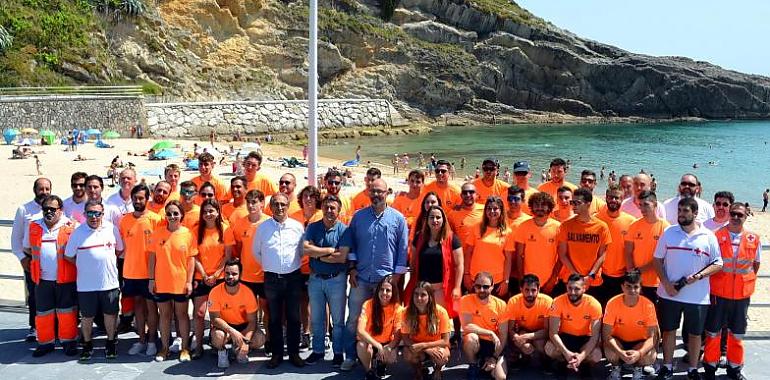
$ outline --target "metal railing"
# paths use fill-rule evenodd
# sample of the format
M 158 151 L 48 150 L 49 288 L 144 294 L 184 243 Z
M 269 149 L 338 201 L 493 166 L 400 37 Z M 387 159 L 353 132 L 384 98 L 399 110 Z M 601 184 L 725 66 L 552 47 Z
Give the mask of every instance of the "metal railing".
M 141 86 L 67 86 L 63 87 L 4 87 L 0 88 L 0 100 L 9 99 L 49 97 L 135 97 L 143 95 L 143 90 Z
M 24 281 L 24 275 L 0 274 L 0 280 L 19 280 Z M 11 227 L 12 229 L 13 224 L 13 220 L 0 220 L 0 227 Z M 12 250 L 9 248 L 0 248 L 0 253 L 12 253 Z

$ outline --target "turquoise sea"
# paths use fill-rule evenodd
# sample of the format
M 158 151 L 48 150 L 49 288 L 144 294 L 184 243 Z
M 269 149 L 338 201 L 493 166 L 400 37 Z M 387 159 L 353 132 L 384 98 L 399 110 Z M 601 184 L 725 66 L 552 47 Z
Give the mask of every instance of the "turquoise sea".
M 417 152 L 423 152 L 427 162 L 431 153 L 455 163 L 459 171 L 460 157 L 466 157 L 465 174 L 472 174 L 484 158 L 493 157 L 501 161 L 501 176 L 505 166 L 511 168 L 514 161 L 529 160 L 533 171 L 531 184 L 540 184 L 540 169 L 547 168 L 551 159 L 557 157 L 572 160 L 568 180 L 577 184 L 582 169 L 593 169 L 599 176 L 599 170 L 603 165 L 607 174 L 612 170 L 619 174 L 634 174 L 643 169 L 657 179 L 659 197 L 667 198 L 674 195 L 682 173 L 692 172 L 699 177 L 704 186 L 704 198 L 711 201 L 715 191 L 731 190 L 738 200 L 749 201 L 754 207 L 761 206 L 762 193 L 770 184 L 770 121 L 746 121 L 742 122 L 708 122 L 684 123 L 554 125 L 505 125 L 470 127 L 442 127 L 427 135 L 415 136 L 382 136 L 340 141 L 320 147 L 320 155 L 347 160 L 352 159 L 357 145 L 362 145 L 362 160 L 389 164 L 394 153 L 409 153 L 411 166 L 417 165 Z M 602 194 L 607 185 L 605 181 L 598 189 Z

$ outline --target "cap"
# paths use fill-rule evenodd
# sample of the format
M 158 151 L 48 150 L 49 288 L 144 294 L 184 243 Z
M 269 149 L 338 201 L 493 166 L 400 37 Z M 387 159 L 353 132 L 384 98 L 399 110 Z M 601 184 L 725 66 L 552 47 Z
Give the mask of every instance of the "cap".
M 487 158 L 482 162 L 482 166 L 486 164 L 491 164 L 496 166 L 499 164 L 494 159 L 490 158 Z
M 530 172 L 529 164 L 528 161 L 519 161 L 514 163 L 513 167 L 513 171 L 514 173 L 519 172 L 526 172 L 526 173 Z

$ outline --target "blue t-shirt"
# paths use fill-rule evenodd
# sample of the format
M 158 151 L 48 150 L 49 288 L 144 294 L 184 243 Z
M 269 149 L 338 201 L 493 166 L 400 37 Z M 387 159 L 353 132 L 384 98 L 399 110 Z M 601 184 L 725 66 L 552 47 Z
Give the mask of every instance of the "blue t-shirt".
M 334 226 L 328 229 L 325 226 L 323 220 L 319 220 L 309 225 L 306 229 L 305 236 L 305 240 L 311 242 L 318 247 L 331 247 L 338 248 L 339 243 L 347 227 L 346 225 L 338 221 Z M 346 271 L 347 267 L 347 263 L 326 263 L 317 258 L 310 258 L 309 264 L 313 274 L 322 274 L 326 275 L 338 273 L 342 271 Z

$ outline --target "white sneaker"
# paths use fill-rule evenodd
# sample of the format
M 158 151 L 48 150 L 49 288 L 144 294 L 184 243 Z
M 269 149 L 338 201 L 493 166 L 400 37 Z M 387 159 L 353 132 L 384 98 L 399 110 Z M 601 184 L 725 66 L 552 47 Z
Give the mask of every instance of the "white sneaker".
M 632 380 L 641 380 L 645 378 L 646 377 L 644 369 L 641 367 L 634 367 L 633 369 L 632 376 Z
M 147 346 L 145 354 L 147 356 L 152 357 L 156 355 L 158 351 L 155 343 L 148 343 Z
M 179 353 L 181 350 L 182 339 L 180 337 L 176 337 L 178 338 L 175 338 L 172 344 L 169 348 L 169 351 L 173 353 Z
M 612 367 L 610 373 L 607 378 L 609 380 L 620 380 L 622 375 L 621 368 L 620 366 L 616 365 Z
M 217 364 L 218 368 L 228 368 L 229 366 L 229 359 L 228 354 L 226 350 L 218 350 L 218 357 Z
M 340 367 L 340 370 L 343 371 L 348 372 L 352 370 L 356 363 L 354 359 L 349 359 L 349 358 L 344 360 Z
M 137 342 L 132 345 L 128 351 L 128 355 L 134 356 L 139 354 L 145 351 L 147 347 L 146 343 Z

